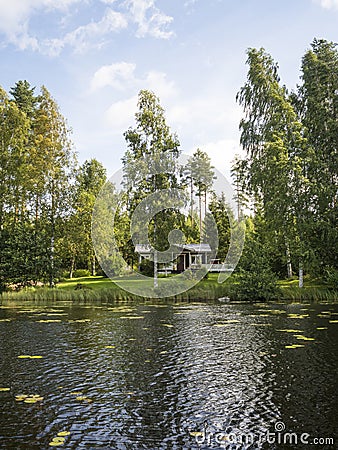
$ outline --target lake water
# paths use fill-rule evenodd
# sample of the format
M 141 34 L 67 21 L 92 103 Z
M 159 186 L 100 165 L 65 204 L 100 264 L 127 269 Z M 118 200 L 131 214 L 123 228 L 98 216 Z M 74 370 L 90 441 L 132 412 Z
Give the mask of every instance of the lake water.
M 337 448 L 338 428 L 337 380 L 338 356 L 338 304 L 301 305 L 191 304 L 100 306 L 64 306 L 12 308 L 0 307 L 1 366 L 0 371 L 0 449 L 46 449 L 56 447 L 71 449 L 193 449 L 201 448 L 258 449 L 278 449 Z M 325 440 L 316 446 L 310 444 L 316 438 L 335 438 L 336 446 Z M 297 445 L 289 443 L 288 439 L 297 439 Z

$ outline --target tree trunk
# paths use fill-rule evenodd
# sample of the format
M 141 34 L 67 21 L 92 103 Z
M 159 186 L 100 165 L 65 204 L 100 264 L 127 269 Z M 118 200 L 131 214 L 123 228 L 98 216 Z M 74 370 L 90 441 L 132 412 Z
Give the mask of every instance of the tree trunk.
M 190 184 L 190 206 L 191 212 L 190 210 L 191 220 L 191 225 L 193 222 L 193 202 L 194 204 L 193 197 L 193 180 L 191 177 Z
M 299 288 L 303 288 L 303 266 L 302 261 L 300 261 L 299 266 Z
M 158 279 L 157 256 L 157 251 L 155 248 L 154 253 L 154 289 L 158 288 Z
M 286 244 L 286 253 L 287 271 L 287 278 L 291 278 L 293 274 L 292 269 L 291 259 L 291 255 L 289 245 L 289 244 L 286 240 L 285 246 Z
M 94 276 L 96 275 L 96 263 L 95 254 L 93 254 L 91 260 L 91 275 Z
M 54 288 L 54 255 L 55 247 L 54 249 L 55 231 L 55 198 L 54 187 L 54 183 L 52 180 L 52 193 L 51 197 L 52 201 L 51 208 L 51 229 L 50 260 L 50 278 L 49 282 L 50 288 Z
M 73 277 L 74 268 L 75 264 L 75 259 L 74 255 L 71 259 L 71 261 L 69 273 L 69 278 L 72 279 Z
M 201 193 L 200 192 L 199 199 L 199 221 L 200 237 L 200 241 L 202 237 L 202 207 L 201 205 L 202 201 L 201 197 Z

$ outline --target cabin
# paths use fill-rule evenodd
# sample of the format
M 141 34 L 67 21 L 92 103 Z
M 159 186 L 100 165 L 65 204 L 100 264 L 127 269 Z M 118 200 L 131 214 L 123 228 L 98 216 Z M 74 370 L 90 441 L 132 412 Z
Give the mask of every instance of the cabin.
M 210 258 L 212 251 L 209 244 L 184 244 L 177 247 L 177 252 L 172 252 L 172 262 L 165 264 L 160 264 L 159 271 L 162 272 L 172 272 L 181 273 L 188 269 L 197 269 L 205 265 L 210 264 Z M 142 258 L 149 259 L 152 253 L 152 247 L 148 245 L 138 244 L 135 246 L 135 250 L 139 255 L 139 262 L 141 262 Z

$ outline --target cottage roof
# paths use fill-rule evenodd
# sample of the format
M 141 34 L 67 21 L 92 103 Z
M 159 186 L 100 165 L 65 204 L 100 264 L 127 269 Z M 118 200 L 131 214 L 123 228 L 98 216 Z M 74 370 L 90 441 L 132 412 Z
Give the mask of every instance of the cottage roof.
M 209 244 L 202 243 L 200 244 L 191 244 L 177 245 L 178 247 L 183 248 L 183 251 L 186 251 L 194 253 L 210 253 L 211 249 Z M 152 248 L 150 245 L 140 244 L 136 244 L 135 249 L 136 252 L 142 254 L 148 254 L 152 253 Z

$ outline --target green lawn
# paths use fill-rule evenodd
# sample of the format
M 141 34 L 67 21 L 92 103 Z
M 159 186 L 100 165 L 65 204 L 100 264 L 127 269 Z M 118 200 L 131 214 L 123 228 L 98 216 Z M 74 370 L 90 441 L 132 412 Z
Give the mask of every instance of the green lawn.
M 68 279 L 58 283 L 57 286 L 58 289 L 64 289 L 71 290 L 75 289 L 78 284 L 80 284 L 84 287 L 92 289 L 116 289 L 118 288 L 114 281 L 108 278 L 101 276 L 92 276 L 88 277 L 83 277 Z M 207 279 L 203 279 L 198 285 L 207 287 L 216 286 L 219 284 L 217 280 L 219 275 L 216 273 L 209 274 Z M 116 280 L 121 281 L 132 284 L 140 281 L 135 279 L 131 276 L 127 276 L 125 277 L 117 277 Z M 150 276 L 149 283 L 153 284 L 153 280 Z M 229 284 L 229 279 L 223 284 Z M 233 282 L 233 276 L 232 279 Z

